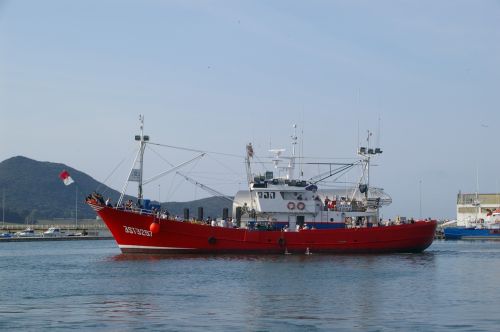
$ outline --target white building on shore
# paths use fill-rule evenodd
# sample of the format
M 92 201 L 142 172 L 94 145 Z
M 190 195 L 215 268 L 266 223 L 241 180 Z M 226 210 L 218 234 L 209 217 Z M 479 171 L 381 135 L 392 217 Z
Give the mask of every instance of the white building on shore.
M 493 194 L 467 193 L 463 193 L 459 192 L 457 196 L 457 226 L 466 226 L 477 220 L 486 219 L 487 215 L 496 209 L 500 207 L 500 193 Z

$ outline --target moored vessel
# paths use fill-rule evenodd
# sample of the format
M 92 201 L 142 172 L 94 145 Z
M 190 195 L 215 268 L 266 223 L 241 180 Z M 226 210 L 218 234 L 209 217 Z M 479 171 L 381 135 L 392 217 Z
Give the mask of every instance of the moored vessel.
M 143 119 L 141 115 L 141 133 L 135 137 L 140 145 L 135 161 L 140 167 L 131 169 L 128 178 L 138 182 L 138 192 L 137 203 L 123 202 L 125 191 L 123 191 L 116 207 L 105 203 L 101 195 L 95 194 L 88 197 L 87 202 L 105 222 L 123 253 L 307 253 L 371 253 L 394 252 L 421 252 L 431 245 L 437 224 L 435 220 L 400 220 L 396 223 L 382 221 L 379 214 L 380 208 L 391 203 L 392 199 L 380 188 L 371 187 L 369 181 L 370 159 L 381 152 L 380 148 L 370 148 L 368 135 L 368 146 L 358 148 L 359 161 L 348 163 L 331 163 L 329 171 L 309 179 L 295 175 L 297 134 L 292 135 L 292 152 L 290 156 L 283 156 L 284 149 L 269 150 L 275 154 L 273 160 L 274 170 L 255 175 L 252 171 L 253 148 L 251 144 L 247 144 L 245 161 L 247 174 L 248 190 L 238 192 L 233 199 L 233 219 L 224 219 L 219 222 L 200 220 L 185 220 L 171 217 L 155 207 L 151 208 L 143 197 L 142 165 L 145 145 L 149 143 L 149 136 L 143 134 Z M 318 186 L 324 180 L 346 172 L 355 167 L 360 167 L 362 173 L 356 185 L 342 190 L 322 190 Z M 192 160 L 202 157 L 203 153 Z M 178 165 L 171 170 L 178 170 Z
M 51 227 L 46 231 L 42 233 L 43 237 L 58 237 L 65 236 L 65 235 L 61 230 L 60 228 L 55 227 Z
M 33 228 L 29 227 L 24 230 L 20 232 L 15 233 L 15 236 L 18 237 L 34 237 L 38 236 L 35 232 Z
M 482 218 L 478 219 L 473 222 L 468 222 L 465 226 L 449 227 L 443 228 L 444 237 L 448 240 L 500 240 L 500 209 L 495 209 L 497 210 L 487 212 L 486 218 Z

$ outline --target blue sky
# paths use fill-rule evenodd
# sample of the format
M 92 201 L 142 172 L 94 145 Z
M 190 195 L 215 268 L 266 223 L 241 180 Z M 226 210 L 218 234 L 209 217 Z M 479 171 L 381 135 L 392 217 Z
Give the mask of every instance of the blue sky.
M 362 137 L 368 128 L 377 133 L 380 119 L 380 144 L 384 152 L 373 169 L 371 182 L 386 189 L 395 202 L 383 211 L 385 216 L 419 216 L 419 193 L 421 187 L 424 216 L 451 218 L 455 217 L 455 202 L 457 191 L 474 192 L 476 188 L 476 171 L 479 175 L 479 192 L 500 192 L 498 124 L 500 113 L 500 1 L 57 1 L 43 1 L 0 1 L 0 161 L 20 154 L 38 160 L 66 163 L 103 182 L 122 159 L 133 152 L 138 114 L 145 114 L 147 132 L 155 142 L 244 155 L 245 143 L 253 142 L 259 155 L 266 156 L 269 146 L 288 148 L 292 124 L 297 123 L 304 134 L 304 156 L 355 158 L 359 126 Z M 240 159 L 212 156 L 185 170 L 194 177 L 230 195 L 245 186 L 244 168 Z M 188 200 L 205 196 L 203 192 L 176 178 L 168 177 L 147 188 L 146 193 L 155 199 Z M 174 164 L 190 158 L 192 154 L 154 148 Z M 153 176 L 167 166 L 152 152 L 148 152 L 152 160 L 145 168 Z M 120 190 L 130 161 L 107 181 L 113 187 Z

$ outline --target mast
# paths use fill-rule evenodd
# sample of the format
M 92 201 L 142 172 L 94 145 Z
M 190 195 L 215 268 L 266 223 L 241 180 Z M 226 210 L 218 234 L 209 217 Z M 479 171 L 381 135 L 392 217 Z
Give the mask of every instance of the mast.
M 252 183 L 253 183 L 251 167 L 250 159 L 253 158 L 254 153 L 252 145 L 252 143 L 249 143 L 246 147 L 246 156 L 245 160 L 247 175 L 247 180 L 249 189 L 250 197 L 250 210 L 251 212 L 254 208 L 254 198 L 252 192 Z
M 365 146 L 360 146 L 358 150 L 358 154 L 363 157 L 363 161 L 364 165 L 363 172 L 359 184 L 358 188 L 365 195 L 365 199 L 368 200 L 370 184 L 370 163 L 371 157 L 382 153 L 381 147 L 371 148 L 370 145 L 370 138 L 372 135 L 372 131 L 371 133 L 368 129 L 366 141 L 367 145 Z M 366 182 L 363 184 L 363 178 Z M 363 186 L 363 190 L 362 190 L 361 186 Z M 354 195 L 356 191 L 352 194 Z
M 369 188 L 369 184 L 370 178 L 369 180 L 370 174 L 370 155 L 368 154 L 366 163 L 367 163 L 366 169 L 367 169 L 366 183 L 367 187 L 368 188 Z M 372 135 L 372 134 L 368 129 L 367 134 L 367 141 L 368 151 L 370 151 L 370 138 Z M 366 190 L 366 194 L 365 192 L 366 197 L 368 197 L 368 190 Z
M 253 150 L 252 143 L 248 143 L 246 147 L 246 156 L 245 160 L 247 176 L 247 180 L 249 188 L 251 189 L 251 183 L 253 182 L 251 168 L 250 160 L 253 156 L 254 152 Z
M 367 137 L 366 140 L 367 146 L 365 147 L 359 147 L 359 149 L 358 154 L 362 156 L 363 158 L 364 167 L 360 182 L 360 184 L 362 184 L 364 178 L 366 187 L 364 192 L 366 200 L 367 198 L 368 200 L 369 179 L 370 173 L 370 163 L 371 155 L 374 154 L 374 150 L 370 147 L 370 138 L 372 134 L 368 129 L 367 133 Z
M 135 135 L 135 140 L 139 142 L 139 149 L 133 163 L 133 165 L 129 173 L 128 178 L 123 187 L 121 193 L 119 200 L 117 205 L 120 206 L 122 202 L 129 182 L 138 182 L 138 203 L 141 203 L 143 196 L 143 158 L 146 144 L 149 140 L 149 136 L 144 134 L 143 127 L 144 129 L 144 116 L 139 114 L 140 128 L 140 135 Z M 135 168 L 137 164 L 139 164 L 139 168 Z
M 144 115 L 140 115 L 139 117 L 140 123 L 140 135 L 136 135 L 135 138 L 136 141 L 139 141 L 140 146 L 139 151 L 139 166 L 138 197 L 138 203 L 142 202 L 143 198 L 143 161 L 144 153 L 146 145 L 146 142 L 149 141 L 149 136 L 145 136 L 144 133 Z
M 293 123 L 293 127 L 294 131 L 292 137 L 291 135 L 292 143 L 292 156 L 289 161 L 288 174 L 288 179 L 293 179 L 294 177 L 295 162 L 296 154 L 296 147 L 298 138 L 297 135 L 297 125 Z
M 272 160 L 275 168 L 286 172 L 285 179 L 289 180 L 294 179 L 295 174 L 295 167 L 296 151 L 296 147 L 298 139 L 296 131 L 297 125 L 295 124 L 293 125 L 294 131 L 293 135 L 290 136 L 292 140 L 291 145 L 292 143 L 292 152 L 291 156 L 282 156 L 282 153 L 286 151 L 285 149 L 270 149 L 269 152 L 275 153 L 275 157 Z M 280 163 L 285 160 L 288 160 L 288 166 L 280 166 Z M 302 174 L 302 168 L 301 171 Z

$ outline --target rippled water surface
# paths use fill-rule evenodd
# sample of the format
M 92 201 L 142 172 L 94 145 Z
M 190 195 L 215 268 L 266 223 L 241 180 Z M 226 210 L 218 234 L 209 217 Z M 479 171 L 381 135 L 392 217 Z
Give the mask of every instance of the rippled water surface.
M 358 255 L 314 255 L 244 256 L 130 256 L 121 254 L 114 241 L 42 242 L 0 243 L 0 330 L 22 329 L 27 330 L 105 330 L 126 331 L 130 330 L 215 331 L 403 331 L 497 331 L 500 324 L 500 242 L 437 241 L 422 254 Z

